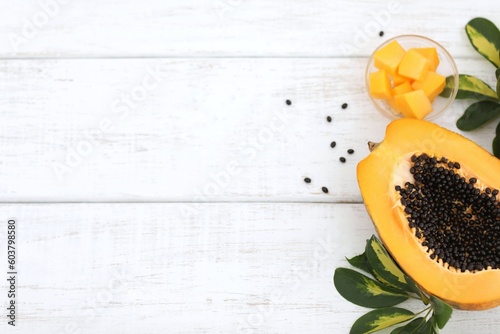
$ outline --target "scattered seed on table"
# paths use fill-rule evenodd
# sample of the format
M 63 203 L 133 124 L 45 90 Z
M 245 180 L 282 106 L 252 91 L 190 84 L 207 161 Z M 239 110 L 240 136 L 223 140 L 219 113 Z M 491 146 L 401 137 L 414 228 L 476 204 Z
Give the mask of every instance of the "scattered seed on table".
M 384 31 L 380 31 L 379 34 L 380 37 L 384 36 Z
M 304 182 L 307 183 L 311 183 L 311 179 L 307 177 L 305 179 L 304 177 Z
M 343 103 L 341 107 L 343 108 L 341 109 L 345 109 L 349 106 L 348 105 L 347 103 Z
M 325 193 L 328 193 L 328 188 L 324 187 L 322 187 L 322 191 Z
M 336 146 L 336 142 L 334 141 L 332 141 L 330 145 L 332 149 L 333 148 Z
M 352 149 L 348 149 L 347 152 L 349 154 L 353 154 L 354 152 L 354 150 Z
M 341 163 L 345 163 L 346 161 L 345 157 L 340 157 L 339 159 Z
M 292 103 L 290 100 L 286 100 L 286 104 L 289 105 L 293 104 Z
M 331 122 L 332 120 L 333 119 L 329 116 L 326 118 L 328 122 Z

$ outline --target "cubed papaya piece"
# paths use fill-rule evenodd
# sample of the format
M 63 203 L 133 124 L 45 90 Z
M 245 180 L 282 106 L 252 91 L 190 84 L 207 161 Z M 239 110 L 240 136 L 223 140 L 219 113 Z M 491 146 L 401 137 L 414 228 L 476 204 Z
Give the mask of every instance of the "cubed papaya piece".
M 397 95 L 395 98 L 401 111 L 405 117 L 413 118 L 422 119 L 432 111 L 432 105 L 430 101 L 425 94 L 423 90 L 416 90 L 408 93 Z
M 415 50 L 416 51 L 426 57 L 430 62 L 429 70 L 432 71 L 436 71 L 437 67 L 438 67 L 440 62 L 438 54 L 436 48 L 432 47 L 428 47 L 426 48 L 414 48 Z
M 396 98 L 390 98 L 386 100 L 389 105 L 393 110 L 396 114 L 397 114 L 401 113 L 400 109 L 395 99 Z
M 397 70 L 396 73 L 390 74 L 390 76 L 392 79 L 393 85 L 396 86 L 401 84 L 407 81 L 409 81 L 411 80 L 407 78 L 399 75 L 397 74 Z
M 405 99 L 404 94 L 399 94 L 401 95 L 395 95 L 393 99 L 394 99 L 395 102 L 399 112 L 405 117 L 408 118 L 413 118 L 411 113 L 410 112 Z
M 431 101 L 440 94 L 443 90 L 445 86 L 447 78 L 432 71 L 429 71 L 423 81 L 416 81 L 411 85 L 414 90 L 419 90 L 419 89 L 423 90 L 425 94 L 429 99 Z
M 374 72 L 370 73 L 369 78 L 369 90 L 371 95 L 375 98 L 387 99 L 392 97 L 391 90 L 391 86 L 390 79 L 385 70 L 381 70 Z
M 404 48 L 396 41 L 392 41 L 374 53 L 374 65 L 376 68 L 386 70 L 388 74 L 396 74 L 398 66 L 406 52 Z
M 419 81 L 423 81 L 429 69 L 430 62 L 427 58 L 413 49 L 407 52 L 401 60 L 398 69 L 398 74 L 405 77 L 415 80 Z
M 392 94 L 393 96 L 402 94 L 413 91 L 412 85 L 411 85 L 409 81 L 406 81 L 401 84 L 397 86 L 392 89 Z

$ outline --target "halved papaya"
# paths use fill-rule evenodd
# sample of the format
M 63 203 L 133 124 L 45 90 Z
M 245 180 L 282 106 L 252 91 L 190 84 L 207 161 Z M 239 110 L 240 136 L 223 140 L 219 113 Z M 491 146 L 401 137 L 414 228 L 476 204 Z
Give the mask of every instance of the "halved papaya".
M 427 121 L 412 119 L 400 119 L 390 123 L 383 141 L 379 144 L 370 144 L 372 151 L 357 167 L 357 177 L 361 193 L 368 212 L 372 219 L 380 238 L 401 269 L 425 291 L 460 309 L 475 310 L 487 309 L 500 305 L 500 205 L 499 201 L 500 177 L 500 161 L 478 145 L 458 134 Z

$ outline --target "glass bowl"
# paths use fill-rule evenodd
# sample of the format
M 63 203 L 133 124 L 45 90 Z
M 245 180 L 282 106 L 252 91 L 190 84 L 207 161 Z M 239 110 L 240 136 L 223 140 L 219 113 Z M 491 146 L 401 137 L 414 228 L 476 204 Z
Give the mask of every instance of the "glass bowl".
M 367 93 L 377 109 L 383 114 L 392 119 L 402 118 L 403 116 L 392 109 L 390 105 L 383 99 L 376 99 L 369 94 L 369 73 L 379 70 L 374 65 L 374 53 L 391 42 L 395 40 L 404 48 L 407 50 L 414 47 L 434 47 L 437 51 L 440 63 L 435 72 L 446 77 L 449 88 L 445 88 L 445 95 L 448 97 L 437 96 L 432 103 L 433 111 L 424 118 L 428 120 L 435 118 L 443 113 L 451 104 L 454 100 L 458 91 L 459 75 L 457 67 L 452 57 L 444 47 L 435 41 L 426 37 L 417 35 L 400 35 L 386 41 L 377 48 L 372 54 L 369 59 L 366 69 L 365 77 Z

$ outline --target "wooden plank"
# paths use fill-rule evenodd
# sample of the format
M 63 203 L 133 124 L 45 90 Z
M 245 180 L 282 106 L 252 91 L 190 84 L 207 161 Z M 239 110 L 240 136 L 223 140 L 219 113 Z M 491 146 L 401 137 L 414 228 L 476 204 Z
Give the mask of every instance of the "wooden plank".
M 138 0 L 129 1 L 117 0 L 104 1 L 90 0 L 82 2 L 63 0 L 27 0 L 20 4 L 10 5 L 4 2 L 0 14 L 1 30 L 0 57 L 163 57 L 168 56 L 181 57 L 260 56 L 311 57 L 368 56 L 379 43 L 388 37 L 411 33 L 424 35 L 440 41 L 457 57 L 470 56 L 477 57 L 464 34 L 464 26 L 474 16 L 499 17 L 500 9 L 485 2 L 476 2 L 472 7 L 469 1 L 461 0 L 450 3 L 427 0 L 418 1 L 394 0 L 383 2 L 372 0 L 360 0 L 345 2 L 322 0 L 279 1 L 251 0 L 178 0 L 174 1 Z M 379 37 L 380 30 L 385 32 L 384 38 Z
M 347 333 L 351 323 L 367 310 L 347 303 L 334 289 L 332 275 L 334 268 L 347 265 L 344 257 L 360 253 L 373 230 L 370 220 L 361 204 L 328 204 L 216 203 L 204 204 L 196 217 L 186 218 L 179 212 L 177 204 L 21 204 L 0 205 L 4 217 L 14 217 L 17 225 L 18 316 L 16 330 L 21 333 L 56 333 L 181 333 Z M 500 327 L 493 319 L 498 318 L 498 310 L 470 313 L 460 312 L 452 318 L 444 333 L 497 333 Z M 6 221 L 2 222 L 0 247 L 5 253 Z M 1 279 L 0 291 L 7 291 L 7 280 Z M 417 303 L 409 303 L 409 307 L 417 310 L 422 307 Z M 11 328 L 2 320 L 0 327 L 3 331 Z
M 21 60 L 0 62 L 2 100 L 0 104 L 0 201 L 240 201 L 360 202 L 354 167 L 367 154 L 366 141 L 381 141 L 388 120 L 377 112 L 366 95 L 363 80 L 365 59 L 247 59 L 153 60 L 130 59 L 116 60 Z M 487 79 L 492 75 L 490 65 L 478 60 L 459 60 L 461 71 Z M 494 133 L 493 124 L 483 130 L 464 134 L 489 149 Z M 451 129 L 467 103 L 456 103 L 450 112 L 435 121 Z M 314 182 L 305 185 L 303 177 L 310 177 Z M 347 158 L 345 165 L 339 162 L 340 155 Z M 346 154 L 348 148 L 356 149 L 353 155 Z M 350 104 L 344 111 L 340 105 L 345 102 Z M 328 187 L 329 195 L 322 192 L 322 186 Z M 336 141 L 337 146 L 332 150 L 330 141 Z M 326 120 L 327 115 L 334 119 L 330 124 Z M 291 99 L 292 105 L 286 105 L 285 99 Z

